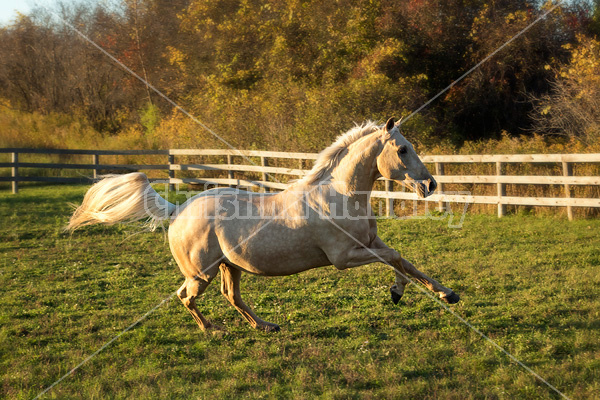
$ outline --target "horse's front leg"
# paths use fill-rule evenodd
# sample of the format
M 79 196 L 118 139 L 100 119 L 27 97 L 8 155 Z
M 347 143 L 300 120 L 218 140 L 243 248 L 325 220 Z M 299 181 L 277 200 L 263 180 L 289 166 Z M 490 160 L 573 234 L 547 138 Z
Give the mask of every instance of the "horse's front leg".
M 388 247 L 379 248 L 362 246 L 358 247 L 347 249 L 341 249 L 334 255 L 329 255 L 329 258 L 335 267 L 341 270 L 356 267 L 375 262 L 382 262 L 390 264 L 397 262 L 400 262 L 401 258 L 399 253 Z
M 402 279 L 406 279 L 406 272 L 429 289 L 439 295 L 442 300 L 449 304 L 453 304 L 458 302 L 460 298 L 454 291 L 442 285 L 438 282 L 417 269 L 415 266 L 402 257 L 401 261 L 392 263 L 391 266 L 396 270 L 396 281 L 398 284 L 398 276 L 403 274 Z
M 442 300 L 449 304 L 453 304 L 458 302 L 460 298 L 454 291 L 442 285 L 419 270 L 412 264 L 400 256 L 391 260 L 387 263 L 395 269 L 395 283 L 390 289 L 393 303 L 397 304 L 403 295 L 406 284 L 410 282 L 409 275 L 424 285 L 433 292 L 438 294 Z M 389 249 L 389 247 L 378 237 L 371 243 L 371 248 L 378 249 Z

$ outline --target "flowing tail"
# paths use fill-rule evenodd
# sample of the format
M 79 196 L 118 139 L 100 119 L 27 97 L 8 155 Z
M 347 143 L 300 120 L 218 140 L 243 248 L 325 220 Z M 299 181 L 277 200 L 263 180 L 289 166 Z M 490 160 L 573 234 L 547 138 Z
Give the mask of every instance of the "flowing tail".
M 85 195 L 82 204 L 75 210 L 65 230 L 72 231 L 82 226 L 94 224 L 101 224 L 110 225 L 118 223 L 127 223 L 145 219 L 148 227 L 153 231 L 171 216 L 177 207 L 163 198 L 152 188 L 145 174 L 136 172 L 123 175 L 109 175 L 92 186 Z

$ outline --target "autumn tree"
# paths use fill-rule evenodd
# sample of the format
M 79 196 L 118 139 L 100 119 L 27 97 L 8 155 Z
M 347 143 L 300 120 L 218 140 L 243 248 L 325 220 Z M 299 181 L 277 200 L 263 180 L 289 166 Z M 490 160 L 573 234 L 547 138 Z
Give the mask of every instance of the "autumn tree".
M 600 139 L 600 41 L 580 35 L 576 45 L 566 45 L 567 50 L 571 50 L 571 56 L 569 61 L 560 65 L 553 70 L 556 75 L 556 79 L 552 84 L 552 91 L 539 99 L 532 114 L 536 122 L 535 128 L 537 132 L 558 135 L 563 135 L 590 143 Z M 547 69 L 552 69 L 548 64 Z

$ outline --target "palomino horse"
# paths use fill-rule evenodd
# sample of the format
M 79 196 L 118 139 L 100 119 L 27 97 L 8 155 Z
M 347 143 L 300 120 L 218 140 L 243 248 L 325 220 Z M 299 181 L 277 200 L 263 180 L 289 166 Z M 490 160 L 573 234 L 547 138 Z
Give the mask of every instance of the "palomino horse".
M 375 180 L 382 176 L 413 188 L 422 198 L 429 195 L 436 189 L 436 182 L 417 156 L 412 146 L 403 136 L 391 118 L 384 127 L 370 122 L 350 130 L 320 154 L 313 169 L 303 178 L 279 193 L 257 193 L 228 188 L 208 190 L 192 198 L 179 207 L 165 200 L 153 190 L 144 174 L 138 173 L 107 177 L 90 188 L 81 205 L 74 213 L 67 228 L 72 230 L 84 225 L 97 223 L 110 224 L 146 219 L 153 228 L 170 219 L 168 235 L 171 251 L 186 281 L 176 293 L 202 330 L 216 328 L 199 311 L 196 300 L 221 270 L 221 292 L 253 327 L 267 331 L 278 331 L 280 326 L 260 319 L 243 301 L 240 294 L 240 280 L 242 272 L 267 276 L 291 275 L 317 267 L 332 265 L 341 270 L 375 262 L 384 262 L 396 270 L 394 285 L 390 289 L 394 304 L 399 301 L 411 276 L 437 294 L 447 303 L 457 303 L 459 296 L 418 270 L 378 237 L 376 222 L 371 210 L 370 195 Z

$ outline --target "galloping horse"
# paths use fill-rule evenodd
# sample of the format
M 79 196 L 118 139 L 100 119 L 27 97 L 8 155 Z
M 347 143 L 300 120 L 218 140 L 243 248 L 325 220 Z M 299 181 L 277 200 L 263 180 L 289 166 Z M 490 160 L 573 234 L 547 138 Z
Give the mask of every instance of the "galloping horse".
M 67 229 L 73 230 L 81 226 L 95 223 L 110 224 L 146 219 L 153 229 L 169 219 L 170 223 L 168 234 L 171 251 L 186 280 L 176 293 L 202 330 L 216 328 L 199 311 L 196 300 L 221 270 L 221 292 L 255 329 L 278 331 L 280 326 L 260 319 L 243 301 L 240 294 L 240 280 L 242 272 L 267 276 L 291 275 L 317 267 L 332 265 L 341 270 L 375 262 L 383 262 L 395 269 L 395 283 L 390 289 L 393 302 L 397 304 L 411 275 L 449 304 L 459 302 L 459 296 L 418 270 L 395 250 L 390 248 L 378 237 L 376 222 L 370 206 L 370 194 L 375 180 L 382 176 L 410 187 L 421 197 L 427 197 L 436 189 L 436 182 L 418 157 L 413 147 L 400 132 L 392 117 L 383 127 L 370 122 L 357 126 L 341 136 L 320 154 L 313 168 L 307 175 L 279 193 L 257 193 L 228 188 L 220 188 L 204 191 L 178 207 L 162 198 L 150 185 L 146 176 L 141 173 L 110 176 L 93 185 L 85 195 L 82 205 L 74 212 Z

